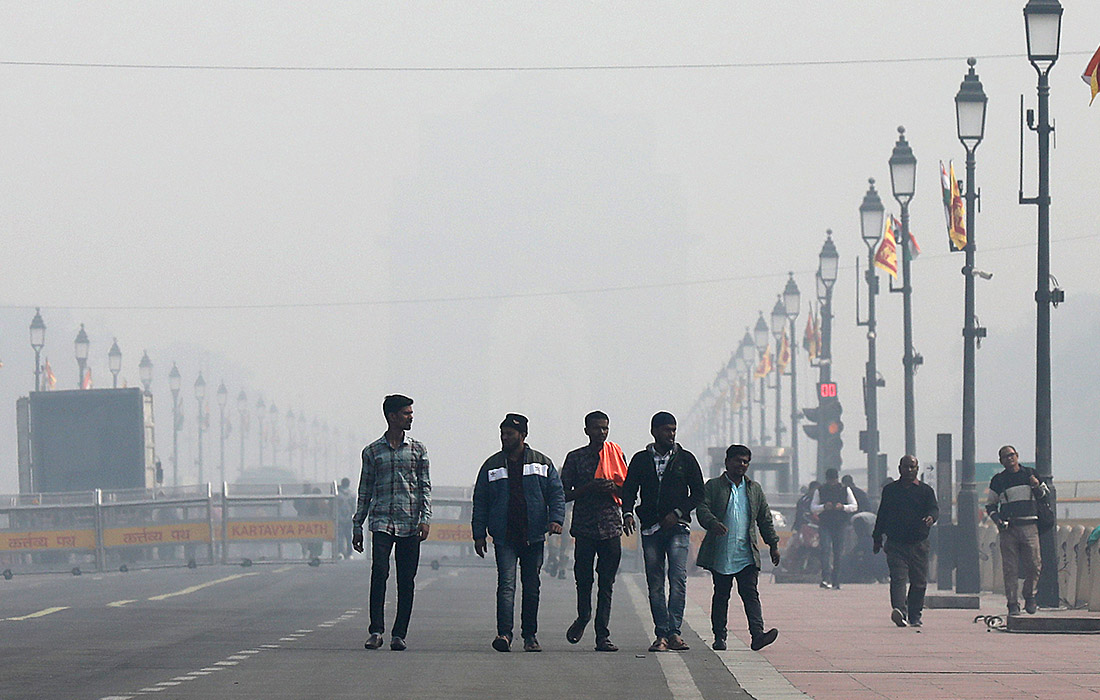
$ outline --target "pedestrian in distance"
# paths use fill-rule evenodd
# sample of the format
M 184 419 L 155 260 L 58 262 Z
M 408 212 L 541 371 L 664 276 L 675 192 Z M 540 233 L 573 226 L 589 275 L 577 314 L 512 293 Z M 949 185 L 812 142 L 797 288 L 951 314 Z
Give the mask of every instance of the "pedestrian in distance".
M 509 412 L 500 425 L 501 450 L 487 459 L 479 470 L 473 492 L 472 529 L 476 554 L 483 559 L 487 551 L 487 536 L 492 538 L 497 571 L 496 607 L 497 635 L 491 645 L 499 652 L 510 652 L 513 634 L 517 563 L 522 585 L 521 612 L 521 632 L 526 653 L 542 651 L 536 635 L 540 592 L 540 576 L 546 534 L 562 534 L 565 506 L 561 478 L 549 457 L 527 446 L 528 418 Z
M 357 497 L 352 493 L 349 478 L 343 477 L 339 483 L 336 503 L 338 514 L 338 553 L 340 558 L 347 559 L 351 556 L 352 546 L 351 542 L 353 533 L 352 518 L 357 508 Z
M 689 533 L 692 512 L 703 500 L 703 483 L 701 470 L 695 456 L 675 441 L 677 425 L 673 414 L 661 411 L 651 418 L 651 433 L 655 441 L 632 457 L 622 491 L 625 534 L 630 535 L 636 528 L 640 530 L 644 559 L 650 609 L 655 628 L 655 640 L 648 649 L 653 652 L 689 650 L 689 646 L 680 635 L 686 599 L 687 567 L 690 546 Z M 635 504 L 641 496 L 637 508 L 637 524 L 634 517 Z M 665 593 L 666 565 L 668 585 L 667 599 Z
M 840 482 L 852 491 L 857 503 L 857 512 L 869 512 L 872 510 L 870 498 L 864 490 L 855 485 L 852 475 L 844 475 Z
M 413 603 L 415 582 L 421 543 L 429 536 L 431 516 L 431 489 L 428 454 L 424 444 L 405 435 L 413 423 L 413 399 L 396 394 L 385 397 L 382 407 L 387 424 L 387 432 L 362 450 L 362 466 L 356 511 L 352 519 L 352 547 L 358 552 L 364 552 L 363 524 L 366 520 L 372 535 L 372 560 L 369 602 L 369 636 L 364 645 L 368 650 L 382 647 L 385 628 L 384 609 L 391 551 L 395 559 L 397 588 L 397 612 L 391 632 L 390 649 L 401 652 L 407 648 L 406 639 Z
M 593 614 L 591 597 L 594 580 L 593 567 L 598 583 L 595 623 L 596 651 L 616 652 L 619 648 L 611 642 L 609 627 L 614 582 L 621 558 L 622 519 L 619 493 L 627 473 L 627 465 L 622 447 L 608 440 L 609 418 L 603 411 L 593 411 L 585 417 L 585 433 L 589 438 L 589 444 L 568 453 L 563 464 L 561 476 L 565 500 L 573 503 L 570 534 L 575 539 L 574 558 L 574 573 L 577 591 L 577 617 L 566 632 L 567 642 L 577 644 Z
M 905 454 L 898 463 L 899 479 L 886 484 L 883 488 L 872 537 L 872 552 L 877 555 L 884 547 L 882 537 L 886 536 L 885 549 L 890 578 L 891 620 L 899 627 L 920 627 L 927 584 L 930 528 L 938 518 L 939 512 L 936 496 L 931 485 L 918 481 L 919 463 L 915 456 Z
M 1038 510 L 1041 501 L 1044 506 L 1050 489 L 1037 478 L 1033 469 L 1020 466 L 1017 449 L 1009 444 L 1001 447 L 998 454 L 1003 470 L 992 477 L 989 488 L 989 499 L 985 510 L 998 528 L 1006 599 L 1009 614 L 1019 614 L 1018 579 L 1022 573 L 1024 608 L 1029 615 L 1037 612 L 1036 587 L 1041 571 L 1041 563 L 1038 526 Z
M 704 497 L 697 509 L 699 524 L 708 531 L 699 549 L 697 565 L 711 572 L 714 586 L 711 610 L 711 621 L 714 638 L 712 648 L 717 651 L 727 650 L 727 631 L 728 607 L 733 583 L 736 579 L 738 593 L 743 603 L 751 639 L 751 649 L 757 651 L 774 642 L 779 633 L 775 628 L 765 631 L 758 588 L 758 578 L 761 567 L 757 539 L 761 537 L 769 547 L 770 558 L 774 567 L 780 564 L 779 538 L 774 528 L 771 510 L 760 484 L 746 477 L 752 455 L 749 447 L 735 443 L 727 448 L 725 458 L 725 473 L 704 483 Z
M 819 487 L 814 496 L 810 510 L 818 516 L 820 545 L 819 552 L 821 568 L 821 588 L 832 589 L 840 589 L 840 564 L 844 547 L 845 538 L 851 515 L 858 511 L 858 504 L 850 488 L 841 484 L 838 478 L 838 470 L 830 468 L 826 470 L 826 482 Z

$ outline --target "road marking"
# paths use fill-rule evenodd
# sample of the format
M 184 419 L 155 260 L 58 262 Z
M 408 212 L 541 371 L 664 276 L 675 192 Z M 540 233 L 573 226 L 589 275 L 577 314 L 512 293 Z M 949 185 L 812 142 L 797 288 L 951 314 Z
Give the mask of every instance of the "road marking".
M 137 602 L 134 600 L 121 600 L 108 603 L 108 607 L 122 607 L 131 603 Z
M 150 692 L 159 692 L 168 689 L 164 687 L 158 687 L 152 686 L 150 687 L 143 688 L 138 691 L 143 693 Z
M 703 696 L 696 685 L 686 664 L 677 652 L 664 652 L 655 654 L 674 700 L 703 700 Z M 648 635 L 650 631 L 650 620 L 644 615 L 649 609 L 648 600 L 635 581 L 635 577 L 627 576 L 626 582 L 638 619 Z
M 293 641 L 297 641 L 297 638 L 291 637 L 284 637 L 277 640 L 280 641 L 286 642 Z
M 207 673 L 224 670 L 224 668 L 216 666 L 210 666 L 200 669 Z
M 132 700 L 133 696 L 127 695 L 123 696 L 105 696 L 99 700 Z
M 280 648 L 281 645 L 275 644 L 264 644 L 259 646 L 263 647 L 261 648 L 271 649 L 275 649 Z
M 238 652 L 238 654 L 251 655 L 262 653 L 257 649 L 250 649 L 248 650 L 243 650 Z
M 66 610 L 71 608 L 67 607 L 52 607 L 22 616 L 4 618 L 8 621 L 23 621 L 46 616 L 58 612 Z
M 227 659 L 232 660 L 240 661 L 241 660 L 246 660 L 251 658 L 247 655 L 236 654 L 238 655 L 232 655 L 227 657 Z
M 214 663 L 215 666 L 220 666 L 224 667 L 229 666 L 234 666 L 239 664 L 239 661 L 228 661 L 222 660 L 224 661 L 219 661 Z
M 300 629 L 295 631 L 296 634 L 302 634 L 311 633 L 315 630 L 307 629 Z
M 183 676 L 178 676 L 173 678 L 172 680 L 177 681 L 188 681 L 195 680 L 195 676 L 187 675 Z
M 156 684 L 157 686 L 161 686 L 168 687 L 181 685 L 181 681 L 163 681 Z
M 289 565 L 281 567 L 272 570 L 273 573 L 280 573 L 296 568 L 296 565 Z
M 219 579 L 188 587 L 177 591 L 148 598 L 149 601 L 159 601 L 178 596 L 190 594 L 211 586 L 242 578 L 248 576 L 257 575 L 257 572 L 249 572 L 251 573 L 236 574 Z

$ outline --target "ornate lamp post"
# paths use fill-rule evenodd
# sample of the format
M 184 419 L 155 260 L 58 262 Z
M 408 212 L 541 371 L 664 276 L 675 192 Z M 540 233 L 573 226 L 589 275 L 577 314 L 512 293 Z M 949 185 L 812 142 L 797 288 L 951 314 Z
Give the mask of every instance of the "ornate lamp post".
M 83 390 L 84 386 L 85 370 L 89 353 L 90 342 L 84 328 L 84 324 L 81 324 L 79 331 L 74 341 L 75 355 L 78 365 L 79 376 L 78 381 L 78 388 Z
M 46 327 L 40 313 L 40 309 L 36 307 L 36 312 L 30 326 L 30 343 L 35 355 L 35 391 L 41 391 L 41 366 L 40 359 L 41 351 L 44 346 L 44 342 Z
M 279 412 L 275 403 L 273 401 L 269 408 L 269 421 L 272 462 L 273 467 L 277 466 L 277 446 L 278 442 L 277 425 L 277 421 L 279 417 Z
M 117 342 L 117 338 L 114 338 L 112 346 L 108 353 L 109 369 L 112 374 L 112 388 L 117 389 L 117 383 L 118 375 L 121 369 L 122 359 L 122 354 Z
M 264 434 L 263 425 L 266 413 L 266 404 L 261 394 L 256 402 L 256 409 L 258 444 L 258 467 L 263 468 L 264 439 Z
M 916 455 L 914 377 L 916 367 L 924 361 L 913 351 L 912 310 L 912 287 L 910 267 L 910 253 L 909 204 L 915 192 L 916 168 L 917 162 L 905 137 L 905 128 L 898 126 L 899 136 L 889 160 L 893 195 L 901 207 L 901 239 L 898 243 L 902 272 L 902 287 L 891 291 L 903 293 L 904 353 L 903 357 L 904 385 L 905 454 Z
M 884 474 L 879 473 L 879 439 L 877 401 L 877 389 L 886 383 L 877 374 L 877 334 L 876 297 L 879 292 L 879 280 L 875 271 L 874 260 L 877 244 L 881 237 L 884 220 L 884 206 L 874 186 L 874 179 L 870 177 L 868 190 L 859 208 L 861 237 L 867 248 L 867 268 L 864 275 L 868 291 L 868 315 L 866 321 L 857 320 L 857 326 L 866 326 L 868 350 L 863 383 L 865 412 L 867 429 L 860 446 L 867 456 L 867 477 L 868 489 L 876 500 L 883 485 Z
M 246 432 L 245 428 L 248 418 L 247 414 L 248 410 L 247 395 L 243 388 L 239 393 L 237 399 L 237 408 L 239 416 L 240 450 L 239 476 L 242 475 L 245 469 L 245 444 Z
M 225 458 L 226 426 L 225 412 L 228 396 L 228 391 L 223 381 L 221 381 L 216 394 L 216 400 L 219 407 L 220 423 L 220 428 L 219 432 L 220 440 L 219 460 L 220 480 L 223 485 L 226 481 Z
M 286 438 L 287 436 L 288 469 L 293 470 L 294 466 L 293 452 L 295 444 L 294 441 L 295 416 L 292 410 L 288 409 L 286 415 L 287 431 Z
M 1038 195 L 1034 198 L 1019 197 L 1021 204 L 1036 204 L 1038 211 L 1037 234 L 1037 277 L 1036 372 L 1035 461 L 1037 476 L 1052 487 L 1051 504 L 1056 506 L 1056 495 L 1053 491 L 1052 474 L 1050 319 L 1051 304 L 1061 300 L 1061 290 L 1051 289 L 1049 235 L 1050 188 L 1049 171 L 1050 135 L 1053 130 L 1049 117 L 1049 73 L 1059 56 L 1062 7 L 1058 0 L 1028 0 L 1024 11 L 1028 58 L 1038 75 L 1038 125 L 1030 126 L 1038 135 Z M 1056 526 L 1040 536 L 1043 568 L 1038 586 L 1037 602 L 1044 607 L 1058 607 L 1059 601 Z
M 789 325 L 789 332 L 791 391 L 791 446 L 792 450 L 790 468 L 790 492 L 797 493 L 799 489 L 799 454 L 798 425 L 801 414 L 798 404 L 797 381 L 797 344 L 795 340 L 795 323 L 800 311 L 800 292 L 793 276 L 791 272 L 783 293 L 783 304 L 786 318 Z
M 755 347 L 759 354 L 760 358 L 764 358 L 768 351 L 769 341 L 769 331 L 767 322 L 763 319 L 763 313 L 759 312 L 758 320 L 753 330 L 753 339 Z M 760 444 L 764 446 L 767 442 L 766 429 L 766 416 L 765 377 L 762 376 L 759 381 L 760 421 Z
M 145 394 L 151 394 L 151 384 L 153 376 L 153 364 L 148 356 L 147 351 L 143 351 L 143 356 L 139 364 L 139 377 L 144 389 Z
M 299 457 L 303 478 L 306 474 L 306 463 L 309 440 L 308 426 L 304 411 L 300 411 L 298 415 L 298 427 L 297 434 L 299 441 Z
M 752 384 L 754 362 L 756 351 L 752 336 L 747 328 L 739 347 L 739 357 L 745 377 L 745 433 L 745 445 L 751 444 L 753 432 L 752 407 L 754 402 L 752 395 L 753 382 Z
M 181 426 L 182 418 L 180 410 L 180 404 L 179 395 L 181 387 L 181 376 L 174 361 L 169 376 L 169 386 L 173 401 L 173 448 L 172 452 L 173 472 L 173 486 L 179 486 L 178 453 L 178 437 Z
M 204 418 L 203 404 L 205 397 L 205 383 L 201 370 L 194 384 L 194 393 L 197 403 L 198 412 L 197 415 L 198 434 L 197 447 L 198 447 L 196 464 L 198 469 L 198 484 L 204 484 L 204 476 L 203 440 Z
M 782 436 L 784 428 L 781 418 L 782 389 L 781 385 L 782 373 L 780 365 L 781 340 L 785 332 L 787 322 L 786 309 L 783 303 L 783 296 L 779 294 L 770 315 L 770 329 L 776 343 L 775 360 L 775 443 L 777 447 L 782 445 Z

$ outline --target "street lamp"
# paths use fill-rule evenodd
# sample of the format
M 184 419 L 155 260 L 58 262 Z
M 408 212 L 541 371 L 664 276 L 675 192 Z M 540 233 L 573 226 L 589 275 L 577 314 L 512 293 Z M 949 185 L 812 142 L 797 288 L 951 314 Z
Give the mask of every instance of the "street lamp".
M 753 399 L 752 394 L 752 376 L 756 351 L 752 336 L 747 328 L 739 346 L 738 352 L 742 370 L 745 376 L 745 405 L 746 429 L 744 433 L 746 446 L 751 443 L 753 431 L 752 410 Z
M 237 408 L 239 415 L 239 429 L 241 445 L 240 458 L 239 476 L 243 475 L 245 467 L 245 443 L 248 405 L 246 392 L 242 389 L 239 393 L 237 399 Z
M 263 425 L 266 413 L 266 404 L 261 394 L 257 401 L 256 406 L 257 412 L 256 412 L 258 432 L 258 467 L 262 469 L 263 465 L 264 439 L 264 434 Z
M 295 417 L 292 410 L 289 408 L 286 414 L 287 430 L 287 443 L 288 461 L 287 466 L 292 472 L 294 467 L 293 450 L 295 445 L 294 440 Z
M 864 380 L 864 403 L 866 419 L 866 433 L 861 446 L 867 457 L 867 478 L 868 488 L 873 498 L 878 499 L 886 475 L 881 472 L 879 464 L 879 439 L 877 401 L 877 389 L 886 383 L 877 374 L 877 336 L 876 297 L 879 293 L 879 282 L 874 263 L 876 247 L 882 235 L 885 209 L 875 186 L 874 178 L 868 178 L 869 187 L 859 208 L 861 237 L 867 248 L 867 268 L 864 274 L 868 292 L 868 314 L 866 322 L 857 318 L 857 325 L 866 327 L 868 349 Z
M 1024 11 L 1028 58 L 1038 75 L 1038 123 L 1032 127 L 1030 117 L 1027 124 L 1038 135 L 1038 194 L 1033 198 L 1020 197 L 1020 204 L 1036 204 L 1038 210 L 1037 233 L 1037 280 L 1036 365 L 1035 466 L 1038 478 L 1050 485 L 1052 510 L 1056 513 L 1056 494 L 1053 489 L 1051 455 L 1052 444 L 1051 425 L 1051 405 L 1050 314 L 1051 304 L 1062 300 L 1062 291 L 1050 287 L 1049 213 L 1050 209 L 1049 157 L 1051 127 L 1049 116 L 1049 72 L 1059 57 L 1062 7 L 1058 0 L 1028 0 Z M 1056 538 L 1054 526 L 1039 536 L 1043 569 L 1038 583 L 1037 602 L 1044 607 L 1057 607 L 1059 603 Z
M 819 264 L 815 279 L 816 292 L 819 304 L 821 321 L 821 346 L 818 353 L 818 362 L 819 384 L 831 382 L 831 358 L 832 298 L 833 288 L 838 277 L 839 255 L 832 238 L 832 229 L 826 229 L 827 236 L 819 255 Z M 823 480 L 827 460 L 830 467 L 839 467 L 839 464 L 832 464 L 833 456 L 826 451 L 827 447 L 824 434 L 817 437 L 816 464 L 817 480 Z M 817 391 L 818 415 L 822 406 L 820 392 Z
M 768 351 L 769 341 L 769 331 L 767 322 L 764 320 L 763 313 L 759 312 L 758 320 L 754 328 L 753 335 L 754 345 L 760 356 L 762 362 Z M 765 445 L 767 441 L 766 432 L 766 414 L 765 381 L 766 377 L 762 375 L 759 380 L 760 422 L 760 444 Z
M 173 486 L 179 486 L 178 467 L 178 436 L 182 420 L 180 409 L 179 395 L 181 387 L 181 376 L 174 361 L 169 376 L 169 386 L 173 401 L 173 449 L 172 453 L 173 471 Z
M 303 477 L 305 476 L 306 470 L 306 463 L 307 451 L 309 440 L 309 436 L 307 430 L 307 421 L 303 410 L 298 413 L 298 430 L 297 434 L 299 439 L 299 456 Z
M 75 354 L 79 369 L 78 388 L 83 390 L 84 386 L 85 370 L 89 353 L 90 342 L 83 325 L 82 323 L 74 342 Z
M 780 354 L 782 350 L 781 341 L 787 324 L 786 309 L 783 303 L 783 298 L 781 293 L 777 298 L 770 315 L 770 329 L 775 340 L 776 347 L 775 356 L 775 443 L 778 448 L 782 443 L 782 436 L 784 429 L 781 418 L 782 389 L 781 384 L 782 374 Z
M 122 354 L 117 342 L 117 338 L 114 338 L 112 346 L 108 353 L 109 369 L 112 374 L 112 388 L 117 389 L 117 381 L 118 375 L 121 369 L 122 358 Z
M 980 593 L 978 539 L 978 502 L 975 469 L 976 383 L 976 341 L 985 335 L 985 329 L 977 327 L 975 311 L 975 229 L 977 192 L 975 186 L 975 152 L 984 135 L 987 99 L 974 67 L 977 60 L 968 58 L 969 69 L 961 84 L 955 99 L 958 137 L 966 151 L 966 230 L 965 265 L 962 270 L 964 278 L 964 350 L 962 414 L 962 461 L 960 467 L 960 491 L 958 499 L 959 544 L 956 563 L 956 585 L 958 593 Z
M 226 479 L 225 466 L 225 452 L 226 430 L 225 408 L 227 403 L 228 395 L 228 391 L 223 381 L 221 381 L 216 393 L 216 400 L 219 407 L 220 421 L 220 448 L 219 457 L 220 481 L 224 485 Z
M 205 398 L 205 383 L 201 370 L 194 384 L 194 394 L 197 401 L 198 413 L 197 412 L 198 434 L 198 450 L 197 454 L 198 482 L 200 485 L 204 483 L 203 437 L 204 417 L 203 403 Z
M 318 462 L 320 445 L 321 431 L 321 425 L 319 420 L 315 417 L 312 422 L 313 444 L 314 478 L 315 481 L 319 479 L 319 464 Z
M 790 489 L 791 493 L 797 493 L 799 488 L 799 452 L 798 425 L 801 413 L 798 407 L 797 376 L 797 350 L 795 322 L 800 312 L 801 295 L 792 273 L 789 273 L 789 278 L 785 286 L 783 294 L 783 304 L 790 334 L 789 342 L 790 354 L 791 400 L 791 444 L 792 450 L 790 466 Z
M 41 391 L 40 376 L 41 372 L 40 355 L 44 346 L 46 326 L 41 316 L 39 308 L 36 308 L 36 312 L 30 326 L 30 342 L 35 354 L 35 391 Z
M 143 351 L 143 356 L 139 364 L 139 376 L 140 380 L 143 385 L 145 394 L 150 394 L 151 384 L 153 376 L 153 364 L 148 356 L 147 351 Z
M 278 443 L 277 425 L 276 422 L 278 420 L 279 412 L 275 403 L 273 401 L 269 408 L 269 421 L 272 463 L 273 468 L 277 465 L 277 452 L 276 447 Z
M 888 162 L 890 170 L 893 195 L 901 207 L 901 239 L 898 243 L 899 255 L 902 259 L 902 287 L 890 291 L 903 293 L 903 318 L 904 352 L 903 359 L 904 379 L 905 455 L 916 455 L 914 378 L 915 368 L 923 361 L 913 351 L 912 312 L 912 291 L 909 248 L 911 244 L 909 226 L 909 204 L 915 192 L 916 160 L 906 139 L 904 127 L 898 126 L 899 136 Z

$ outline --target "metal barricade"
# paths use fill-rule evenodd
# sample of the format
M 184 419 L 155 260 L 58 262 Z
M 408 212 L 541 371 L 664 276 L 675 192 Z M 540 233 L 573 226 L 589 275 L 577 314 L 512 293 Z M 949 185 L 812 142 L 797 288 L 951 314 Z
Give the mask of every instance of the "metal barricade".
M 273 563 L 304 561 L 316 566 L 324 559 L 335 560 L 338 552 L 337 541 L 338 492 L 336 481 L 298 484 L 222 484 L 221 562 L 239 561 L 245 565 L 262 562 Z
M 78 575 L 84 569 L 96 569 L 100 568 L 99 549 L 98 490 L 72 493 L 25 494 L 0 497 L 0 565 L 4 578 L 10 579 L 15 573 L 42 573 L 68 571 Z
M 192 568 L 201 564 L 215 563 L 215 518 L 219 517 L 210 484 L 188 486 L 103 491 L 100 500 L 100 559 L 103 568 L 144 568 L 187 565 Z

